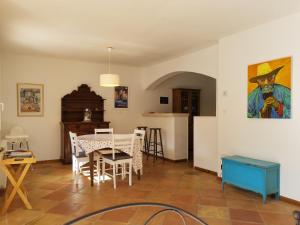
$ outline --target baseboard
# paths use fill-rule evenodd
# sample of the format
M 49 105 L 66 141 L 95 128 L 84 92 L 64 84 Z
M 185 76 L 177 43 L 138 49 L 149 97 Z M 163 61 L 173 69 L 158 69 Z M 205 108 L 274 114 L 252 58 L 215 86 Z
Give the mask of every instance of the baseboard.
M 165 158 L 163 158 L 167 161 L 174 162 L 185 162 L 188 160 L 186 159 L 182 159 L 176 160 Z M 157 156 L 157 158 L 162 159 L 163 159 L 162 156 Z M 147 153 L 143 151 L 141 152 L 145 155 L 147 155 Z M 150 157 L 153 157 L 153 154 L 149 154 Z
M 202 168 L 194 166 L 195 169 L 200 171 L 203 172 L 211 174 L 217 177 L 218 177 L 217 174 L 217 172 L 216 172 Z
M 61 160 L 59 159 L 55 159 L 51 160 L 45 160 L 37 161 L 37 164 L 53 163 L 61 162 Z
M 173 159 L 171 159 L 165 158 L 165 160 L 172 162 L 178 163 L 179 162 L 187 162 L 187 159 L 171 160 Z M 160 157 L 159 157 L 159 158 L 163 159 Z
M 299 206 L 300 206 L 300 201 L 295 200 L 287 197 L 281 196 L 280 195 L 280 200 L 294 205 Z

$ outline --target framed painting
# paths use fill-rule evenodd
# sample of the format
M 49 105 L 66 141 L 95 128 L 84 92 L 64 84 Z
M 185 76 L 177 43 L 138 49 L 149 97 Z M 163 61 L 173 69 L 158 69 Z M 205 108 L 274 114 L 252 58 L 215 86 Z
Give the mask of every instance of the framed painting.
M 116 87 L 115 88 L 115 94 L 114 98 L 115 104 L 115 108 L 128 108 L 128 87 L 124 86 L 118 86 Z
M 17 115 L 20 116 L 43 116 L 44 112 L 44 100 L 43 102 L 44 95 L 44 91 L 43 84 L 36 84 L 22 83 L 18 83 L 17 86 Z
M 269 118 L 278 119 L 287 119 L 291 118 L 291 57 L 282 58 L 273 60 L 259 63 L 248 66 L 248 118 L 262 118 L 271 119 Z

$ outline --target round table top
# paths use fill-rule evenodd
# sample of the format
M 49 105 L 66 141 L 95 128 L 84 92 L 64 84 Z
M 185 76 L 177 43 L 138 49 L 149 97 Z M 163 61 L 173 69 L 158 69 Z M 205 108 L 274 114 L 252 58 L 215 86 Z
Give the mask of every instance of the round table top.
M 81 135 L 77 137 L 79 139 L 77 140 L 90 141 L 103 141 L 108 140 L 112 138 L 112 135 L 110 134 L 88 134 L 86 135 Z M 128 134 L 113 134 L 113 136 L 117 136 L 120 137 L 130 135 Z

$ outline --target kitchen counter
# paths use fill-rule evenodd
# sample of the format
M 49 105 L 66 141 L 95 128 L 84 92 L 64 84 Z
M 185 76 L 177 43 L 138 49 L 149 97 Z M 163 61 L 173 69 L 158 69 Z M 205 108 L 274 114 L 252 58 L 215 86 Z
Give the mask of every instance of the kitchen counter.
M 190 115 L 187 113 L 165 113 L 147 112 L 148 113 L 144 113 L 143 116 L 148 117 L 187 117 Z
M 143 116 L 144 126 L 147 126 L 149 128 L 161 128 L 165 158 L 176 161 L 181 160 L 187 159 L 188 153 L 188 119 L 189 113 L 144 113 Z

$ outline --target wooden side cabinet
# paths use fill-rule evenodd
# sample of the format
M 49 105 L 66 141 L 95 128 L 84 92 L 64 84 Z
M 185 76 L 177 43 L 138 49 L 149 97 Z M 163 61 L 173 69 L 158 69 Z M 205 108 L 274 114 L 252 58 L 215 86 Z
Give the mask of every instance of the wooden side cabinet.
M 280 191 L 280 164 L 272 162 L 264 161 L 235 155 L 233 156 L 222 157 L 222 188 L 224 191 L 224 184 L 226 183 L 234 185 L 241 188 L 259 193 L 263 196 L 263 203 L 267 202 L 266 201 L 267 195 L 271 194 L 275 194 L 277 200 L 279 199 Z
M 72 163 L 72 155 L 71 148 L 70 144 L 69 131 L 76 133 L 78 135 L 93 134 L 95 128 L 109 128 L 109 122 L 104 122 L 104 100 L 101 96 L 90 90 L 90 86 L 83 84 L 77 88 L 79 89 L 73 91 L 69 94 L 65 95 L 62 99 L 61 104 L 61 124 L 60 122 L 61 130 L 61 161 L 66 164 L 67 163 Z M 85 109 L 88 109 L 92 112 L 91 121 L 87 122 L 83 122 L 84 114 Z

